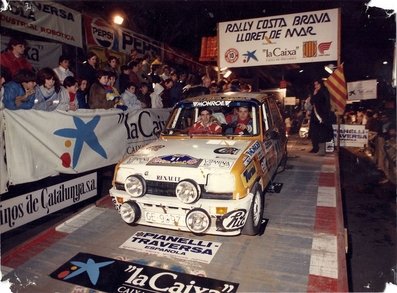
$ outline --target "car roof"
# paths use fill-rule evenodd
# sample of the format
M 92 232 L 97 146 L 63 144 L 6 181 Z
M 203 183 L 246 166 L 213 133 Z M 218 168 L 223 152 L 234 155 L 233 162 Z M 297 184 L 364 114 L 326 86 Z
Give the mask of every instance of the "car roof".
M 206 95 L 202 95 L 194 97 L 190 97 L 183 100 L 182 103 L 185 103 L 201 101 L 217 101 L 221 100 L 236 101 L 256 101 L 260 103 L 263 103 L 268 97 L 269 96 L 265 93 L 258 93 L 260 92 L 255 93 L 235 92 L 225 92 L 227 93 L 210 94 Z

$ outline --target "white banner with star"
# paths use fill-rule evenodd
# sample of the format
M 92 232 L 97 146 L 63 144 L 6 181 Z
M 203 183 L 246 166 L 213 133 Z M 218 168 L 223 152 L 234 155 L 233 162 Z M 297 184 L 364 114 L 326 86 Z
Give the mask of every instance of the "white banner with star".
M 156 134 L 162 129 L 171 109 L 144 109 L 137 111 L 124 112 L 118 109 L 104 110 L 89 110 L 81 109 L 75 112 L 54 111 L 50 112 L 35 110 L 19 110 L 13 111 L 5 109 L 1 111 L 4 116 L 5 129 L 4 133 L 7 168 L 7 179 L 0 182 L 7 182 L 11 185 L 35 181 L 49 176 L 53 176 L 62 173 L 74 174 L 96 169 L 114 164 L 124 157 L 157 138 Z M 1 186 L 0 193 L 4 193 L 4 186 Z
M 242 67 L 313 62 L 333 61 L 338 59 L 340 29 L 339 14 L 339 9 L 330 9 L 328 10 L 313 11 L 301 13 L 282 15 L 222 22 L 218 24 L 218 36 L 219 44 L 218 48 L 219 56 L 219 68 L 230 67 Z

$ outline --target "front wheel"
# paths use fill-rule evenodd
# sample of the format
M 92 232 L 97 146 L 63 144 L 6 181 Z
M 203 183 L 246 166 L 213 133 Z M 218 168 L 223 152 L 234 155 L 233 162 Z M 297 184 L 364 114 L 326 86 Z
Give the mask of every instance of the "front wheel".
M 264 197 L 260 186 L 257 182 L 253 188 L 253 192 L 252 190 L 253 196 L 252 201 L 247 220 L 244 227 L 242 231 L 242 234 L 251 236 L 256 235 L 259 233 L 262 221 L 262 217 L 264 209 Z
M 132 201 L 127 201 L 121 205 L 119 210 L 121 217 L 123 221 L 130 225 L 138 221 L 141 215 L 141 211 L 139 207 L 136 202 Z

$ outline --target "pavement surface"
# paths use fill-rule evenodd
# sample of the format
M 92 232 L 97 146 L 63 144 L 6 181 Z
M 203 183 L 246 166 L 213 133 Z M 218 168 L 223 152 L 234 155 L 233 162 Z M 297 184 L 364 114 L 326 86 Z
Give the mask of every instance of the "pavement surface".
M 339 190 L 338 160 L 334 154 L 319 156 L 308 153 L 310 146 L 306 140 L 291 139 L 288 147 L 289 157 L 286 170 L 276 176 L 275 181 L 284 184 L 280 193 L 267 193 L 264 214 L 265 223 L 263 235 L 253 237 L 249 236 L 226 237 L 209 235 L 199 236 L 188 233 L 143 226 L 129 226 L 123 223 L 117 211 L 113 208 L 109 197 L 105 197 L 95 204 L 89 206 L 79 213 L 2 254 L 1 267 L 4 280 L 9 280 L 12 285 L 12 292 L 44 293 L 49 292 L 100 292 L 88 288 L 54 279 L 48 276 L 78 253 L 84 252 L 119 260 L 142 264 L 159 269 L 182 272 L 187 274 L 238 283 L 238 292 L 304 292 L 347 291 L 347 283 L 342 208 Z M 139 231 L 156 234 L 162 234 L 222 244 L 209 263 L 190 259 L 182 259 L 159 252 L 130 250 L 120 247 L 126 240 Z
M 377 169 L 374 163 L 367 157 L 363 151 L 356 148 L 341 149 L 340 155 L 341 169 L 341 188 L 344 201 L 345 223 L 349 232 L 349 251 L 347 257 L 349 276 L 350 291 L 359 292 L 384 292 L 386 282 L 397 284 L 397 273 L 396 264 L 397 260 L 396 197 L 396 186 L 389 182 L 385 182 L 383 173 Z M 393 289 L 397 292 L 397 288 Z

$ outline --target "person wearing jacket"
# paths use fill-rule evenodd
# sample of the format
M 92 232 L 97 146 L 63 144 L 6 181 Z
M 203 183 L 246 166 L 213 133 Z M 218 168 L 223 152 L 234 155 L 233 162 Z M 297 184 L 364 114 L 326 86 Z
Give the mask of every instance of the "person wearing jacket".
M 136 109 L 134 110 L 142 109 L 142 105 L 135 94 L 136 86 L 135 84 L 131 82 L 127 87 L 125 91 L 123 92 L 121 96 L 123 105 L 124 105 L 129 109 L 127 110 Z
M 27 47 L 27 42 L 21 39 L 11 38 L 7 46 L 7 50 L 0 54 L 0 67 L 7 68 L 10 73 L 12 78 L 21 70 L 24 69 L 31 71 L 33 70 L 32 66 L 28 60 L 24 56 L 26 45 Z
M 88 102 L 90 109 L 109 109 L 114 107 L 118 101 L 118 99 L 108 99 L 111 93 L 108 84 L 109 77 L 107 72 L 102 70 L 98 70 L 96 77 L 97 77 L 96 81 L 92 85 L 89 91 Z
M 21 69 L 15 76 L 13 80 L 9 82 L 4 85 L 4 94 L 3 101 L 5 108 L 12 110 L 25 109 L 30 109 L 34 106 L 35 97 L 36 75 L 32 71 L 25 69 Z
M 57 108 L 57 110 L 70 111 L 75 111 L 79 109 L 79 105 L 78 100 L 76 95 L 78 88 L 78 83 L 77 81 L 74 77 L 70 76 L 65 78 L 62 89 L 61 88 L 60 98 L 60 102 Z
M 32 109 L 47 111 L 51 111 L 55 110 L 58 106 L 60 102 L 60 95 L 61 85 L 57 75 L 51 68 L 46 67 L 39 70 L 37 74 L 37 84 L 35 92 L 35 104 Z
M 151 99 L 151 104 L 152 108 L 163 108 L 162 96 L 161 98 L 161 96 L 164 90 L 164 88 L 160 83 L 156 83 L 154 86 L 153 91 L 150 95 Z

